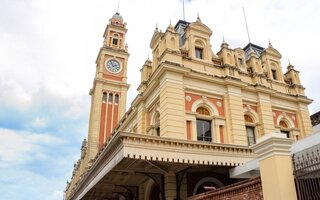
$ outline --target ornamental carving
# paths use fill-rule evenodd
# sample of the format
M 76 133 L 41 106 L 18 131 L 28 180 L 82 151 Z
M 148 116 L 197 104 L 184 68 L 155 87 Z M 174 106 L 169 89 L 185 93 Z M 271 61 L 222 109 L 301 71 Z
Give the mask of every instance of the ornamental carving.
M 254 122 L 252 118 L 248 115 L 244 115 L 245 122 L 253 123 Z
M 222 106 L 222 103 L 219 101 L 217 101 L 216 104 L 219 108 L 220 107 Z
M 207 102 L 207 96 L 202 96 L 202 100 L 205 102 Z
M 204 107 L 201 107 L 197 108 L 196 112 L 201 115 L 210 115 L 209 111 L 205 108 Z
M 192 100 L 191 96 L 188 95 L 185 97 L 186 101 L 190 102 Z

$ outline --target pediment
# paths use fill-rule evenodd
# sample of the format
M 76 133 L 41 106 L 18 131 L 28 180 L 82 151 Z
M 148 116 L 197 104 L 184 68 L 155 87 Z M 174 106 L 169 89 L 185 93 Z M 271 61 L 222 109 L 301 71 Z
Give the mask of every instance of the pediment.
M 206 33 L 210 35 L 212 34 L 212 32 L 210 28 L 204 24 L 200 22 L 194 22 L 192 23 L 188 26 L 192 29 L 200 31 Z
M 272 47 L 267 47 L 269 48 L 265 49 L 265 52 L 270 55 L 277 57 L 280 59 L 282 56 L 279 51 L 275 49 Z

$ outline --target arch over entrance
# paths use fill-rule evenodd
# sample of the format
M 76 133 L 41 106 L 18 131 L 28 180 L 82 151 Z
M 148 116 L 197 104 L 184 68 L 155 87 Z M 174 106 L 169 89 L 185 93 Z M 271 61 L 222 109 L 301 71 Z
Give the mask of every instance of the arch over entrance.
M 216 188 L 216 189 L 224 186 L 224 184 L 217 179 L 213 177 L 205 177 L 198 181 L 193 190 L 193 195 L 195 195 L 207 191 L 206 188 L 206 186 L 208 190 L 209 187 Z

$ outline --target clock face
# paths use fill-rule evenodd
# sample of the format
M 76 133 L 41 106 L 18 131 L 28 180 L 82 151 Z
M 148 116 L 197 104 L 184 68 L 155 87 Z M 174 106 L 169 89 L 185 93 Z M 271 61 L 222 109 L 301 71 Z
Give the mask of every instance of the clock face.
M 111 59 L 107 61 L 106 66 L 107 70 L 112 73 L 117 73 L 119 72 L 121 68 L 120 64 L 117 60 L 113 59 Z

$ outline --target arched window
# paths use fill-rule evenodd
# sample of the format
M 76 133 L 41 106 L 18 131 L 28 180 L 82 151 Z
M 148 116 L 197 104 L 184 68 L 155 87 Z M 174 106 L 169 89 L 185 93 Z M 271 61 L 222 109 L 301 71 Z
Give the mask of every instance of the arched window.
M 109 93 L 109 98 L 108 99 L 109 103 L 112 103 L 113 101 L 113 94 L 111 93 Z
M 107 98 L 107 93 L 104 92 L 102 97 L 102 101 L 105 102 L 106 102 Z
M 288 123 L 283 120 L 282 119 L 279 123 L 280 128 L 280 132 L 283 134 L 285 134 L 287 138 L 290 138 L 290 130 L 288 124 Z
M 212 140 L 212 139 L 211 120 L 206 119 L 202 119 L 201 116 L 198 116 L 200 117 L 196 119 L 197 123 L 197 140 L 200 141 L 206 141 L 211 142 Z M 205 108 L 204 107 L 200 107 L 195 111 L 200 115 L 206 115 L 208 116 L 210 115 L 209 111 Z
M 195 41 L 195 46 L 196 44 L 195 49 L 195 57 L 200 59 L 204 59 L 204 51 L 203 53 L 204 47 L 204 43 L 200 40 L 199 39 Z
M 112 45 L 118 45 L 119 35 L 117 34 L 113 34 L 112 43 Z
M 247 138 L 248 146 L 250 146 L 256 143 L 255 131 L 255 127 L 253 118 L 250 115 L 246 114 L 244 116 L 246 132 L 247 134 Z
M 114 100 L 117 105 L 119 102 L 119 95 L 117 94 L 115 94 L 115 99 Z
M 196 112 L 201 115 L 210 115 L 209 111 L 207 111 L 209 110 L 203 107 L 198 107 L 200 108 L 197 108 Z

